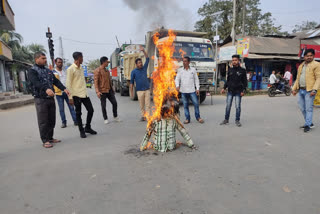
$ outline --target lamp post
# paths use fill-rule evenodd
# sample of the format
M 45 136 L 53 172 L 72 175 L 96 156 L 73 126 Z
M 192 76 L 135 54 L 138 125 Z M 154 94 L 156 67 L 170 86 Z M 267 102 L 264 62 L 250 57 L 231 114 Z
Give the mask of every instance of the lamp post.
M 215 54 L 216 70 L 214 74 L 215 84 L 215 95 L 217 92 L 217 87 L 218 71 L 218 62 L 217 64 L 218 58 L 218 42 L 220 39 L 218 33 L 218 23 L 216 20 L 216 34 L 213 39 L 213 41 L 217 42 L 216 43 Z M 217 16 L 221 15 L 223 12 L 224 11 L 220 11 L 213 13 L 211 17 L 214 18 Z

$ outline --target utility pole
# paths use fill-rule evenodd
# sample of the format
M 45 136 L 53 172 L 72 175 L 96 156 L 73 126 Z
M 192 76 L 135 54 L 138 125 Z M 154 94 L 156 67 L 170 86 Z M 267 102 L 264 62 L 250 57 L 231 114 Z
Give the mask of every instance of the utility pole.
M 235 37 L 236 33 L 235 32 L 236 16 L 236 0 L 233 0 L 233 20 L 232 35 L 232 44 L 234 47 L 235 43 Z
M 243 0 L 243 8 L 242 9 L 243 13 L 242 16 L 243 14 L 242 27 L 242 36 L 245 36 L 245 26 L 246 12 L 246 0 Z
M 118 40 L 117 36 L 115 36 L 116 38 L 117 43 L 119 48 L 121 48 Z
M 50 56 L 52 63 L 53 68 L 54 66 L 54 46 L 52 38 L 51 40 L 52 36 L 52 32 L 51 34 L 50 29 L 48 26 L 48 32 L 46 32 L 46 36 L 48 39 L 48 43 Z
M 64 55 L 64 53 L 62 41 L 62 37 L 60 35 L 59 39 L 60 53 L 60 57 L 62 58 L 63 62 L 65 62 Z

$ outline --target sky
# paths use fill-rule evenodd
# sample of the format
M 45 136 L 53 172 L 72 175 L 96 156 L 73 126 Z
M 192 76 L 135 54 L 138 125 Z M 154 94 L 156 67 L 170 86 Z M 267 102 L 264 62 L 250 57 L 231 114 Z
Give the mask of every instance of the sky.
M 163 25 L 167 28 L 172 28 L 182 30 L 193 30 L 195 22 L 201 19 L 196 12 L 207 0 L 94 0 L 29 0 L 25 1 L 19 0 L 8 0 L 15 14 L 16 31 L 22 35 L 24 39 L 23 44 L 40 43 L 47 49 L 48 43 L 45 34 L 49 26 L 53 35 L 56 57 L 61 55 L 59 37 L 61 37 L 65 58 L 72 62 L 72 54 L 75 50 L 83 52 L 85 61 L 96 59 L 106 55 L 108 58 L 117 46 L 116 35 L 118 38 L 120 45 L 131 40 L 135 44 L 144 42 L 146 32 L 152 30 L 157 26 Z M 319 0 L 308 0 L 306 4 L 300 0 L 260 0 L 261 4 L 261 8 L 263 12 L 272 12 L 276 25 L 283 25 L 283 30 L 291 32 L 293 26 L 307 20 L 320 22 L 320 4 Z

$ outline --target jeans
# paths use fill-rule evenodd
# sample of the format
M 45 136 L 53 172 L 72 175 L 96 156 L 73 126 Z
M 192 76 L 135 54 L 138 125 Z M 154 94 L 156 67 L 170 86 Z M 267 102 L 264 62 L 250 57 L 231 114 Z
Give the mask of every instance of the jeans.
M 118 116 L 117 111 L 117 102 L 115 96 L 113 92 L 109 92 L 111 93 L 102 93 L 100 100 L 101 102 L 102 113 L 105 121 L 106 120 L 108 119 L 106 107 L 106 99 L 107 99 L 111 102 L 113 111 L 113 116 L 116 117 Z
M 87 115 L 86 126 L 87 128 L 91 128 L 91 123 L 94 111 L 91 101 L 89 97 L 83 98 L 78 97 L 74 96 L 73 98 L 76 112 L 76 116 L 78 124 L 79 130 L 81 132 L 84 130 L 82 122 L 81 114 L 82 116 L 81 108 L 81 104 L 84 104 L 85 107 L 88 112 Z
M 196 92 L 192 92 L 194 93 L 181 93 L 183 103 L 184 107 L 184 111 L 186 119 L 186 120 L 190 121 L 189 103 L 189 100 L 190 98 L 194 106 L 195 112 L 195 117 L 197 121 L 200 117 L 199 104 L 198 98 L 196 94 Z
M 39 98 L 35 98 L 35 104 L 37 115 L 38 124 L 40 135 L 40 137 L 43 143 L 45 143 L 49 141 L 49 140 L 53 140 L 54 129 L 56 121 L 56 109 L 55 102 L 54 98 L 49 98 L 45 99 Z
M 240 93 L 236 93 L 228 92 L 227 97 L 227 102 L 225 116 L 225 120 L 229 120 L 231 108 L 232 106 L 233 99 L 235 96 L 236 117 L 236 121 L 240 121 L 241 107 L 241 100 L 242 98 Z
M 71 115 L 74 122 L 77 122 L 76 115 L 75 111 L 73 106 L 69 104 L 69 99 L 66 93 L 63 92 L 62 95 L 56 95 L 56 99 L 59 107 L 60 116 L 61 118 L 62 124 L 67 124 L 67 122 L 64 109 L 64 102 L 65 100 L 67 104 Z
M 253 92 L 256 88 L 256 81 L 254 81 L 250 82 L 252 83 L 252 90 Z
M 261 90 L 261 81 L 257 81 L 256 85 L 256 89 L 259 90 Z
M 316 96 L 310 96 L 310 93 L 312 92 L 308 92 L 305 90 L 300 89 L 299 91 L 299 95 L 298 100 L 299 107 L 302 113 L 305 120 L 305 126 L 311 126 L 312 122 L 313 114 L 313 104 L 315 97 Z

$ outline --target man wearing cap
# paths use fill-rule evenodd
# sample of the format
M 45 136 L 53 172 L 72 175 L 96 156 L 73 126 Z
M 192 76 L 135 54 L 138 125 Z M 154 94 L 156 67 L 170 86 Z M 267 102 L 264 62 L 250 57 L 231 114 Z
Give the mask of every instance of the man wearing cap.
M 223 122 L 219 125 L 227 125 L 229 122 L 230 113 L 232 105 L 233 98 L 235 97 L 236 111 L 236 126 L 241 127 L 240 119 L 241 107 L 241 99 L 245 92 L 247 87 L 247 79 L 246 70 L 240 66 L 240 56 L 238 55 L 233 55 L 232 58 L 232 63 L 233 67 L 229 69 L 226 83 L 220 93 L 224 93 L 226 89 L 228 89 L 227 98 L 227 103 L 226 107 L 225 118 Z
M 107 99 L 111 102 L 113 110 L 113 115 L 114 119 L 116 122 L 120 122 L 120 120 L 117 113 L 117 103 L 112 86 L 112 81 L 110 75 L 110 73 L 107 68 L 109 63 L 108 58 L 104 56 L 100 58 L 100 63 L 101 65 L 99 67 L 95 69 L 94 74 L 94 82 L 96 93 L 101 102 L 101 106 L 102 112 L 104 119 L 104 123 L 107 124 L 109 123 L 106 108 L 106 99 Z

